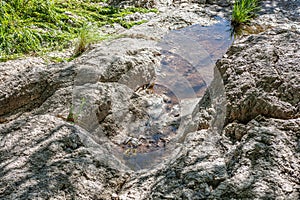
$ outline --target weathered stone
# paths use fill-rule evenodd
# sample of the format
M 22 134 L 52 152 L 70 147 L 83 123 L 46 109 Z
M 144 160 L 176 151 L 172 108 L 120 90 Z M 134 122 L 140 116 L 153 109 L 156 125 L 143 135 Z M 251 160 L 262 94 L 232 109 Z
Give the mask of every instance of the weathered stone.
M 257 116 L 261 115 L 274 118 L 287 119 L 295 118 L 299 117 L 298 106 L 300 99 L 300 67 L 294 64 L 300 62 L 300 57 L 298 52 L 300 47 L 299 33 L 291 31 L 286 31 L 276 34 L 263 33 L 258 35 L 253 35 L 236 42 L 227 53 L 227 57 L 218 62 L 217 66 L 224 78 L 225 87 L 227 92 L 227 122 L 232 122 L 236 120 L 240 122 L 246 123 Z
M 100 145 L 94 142 L 83 129 L 65 122 L 58 118 L 48 115 L 37 115 L 27 118 L 19 118 L 0 127 L 1 139 L 1 165 L 1 181 L 0 185 L 1 189 L 1 199 L 29 199 L 63 197 L 69 199 L 73 198 L 82 199 L 105 198 L 110 197 L 113 192 L 109 188 L 106 192 L 104 188 L 114 184 L 115 192 L 119 189 L 126 178 L 126 174 L 120 175 L 120 170 L 125 168 L 119 162 Z M 107 168 L 104 166 L 111 166 L 111 168 Z M 100 194 L 99 190 L 104 190 Z
M 271 198 L 276 198 L 291 199 L 298 198 L 299 194 L 297 187 L 299 184 L 299 170 L 294 170 L 299 167 L 299 152 L 297 152 L 297 141 L 299 141 L 299 135 L 300 123 L 299 119 L 292 120 L 270 119 L 260 119 L 260 121 L 252 120 L 246 126 L 247 131 L 240 143 L 231 148 L 230 152 L 226 157 L 227 172 L 230 178 L 223 182 L 213 193 L 214 198 L 251 198 L 256 198 L 261 199 L 266 197 Z
M 151 83 L 162 56 L 159 48 L 156 44 L 169 30 L 181 28 L 198 22 L 205 26 L 215 22 L 211 17 L 220 7 L 209 3 L 223 5 L 224 1 L 200 1 L 128 1 L 129 4 L 139 2 L 141 6 L 157 2 L 161 13 L 150 17 L 149 22 L 125 31 L 116 27 L 117 31 L 125 33 L 123 38 L 94 45 L 94 48 L 70 64 L 48 65 L 30 58 L 28 62 L 18 61 L 19 65 L 13 65 L 13 61 L 1 64 L 0 85 L 0 199 L 168 199 L 299 199 L 300 155 L 300 103 L 299 38 L 297 9 L 298 1 L 272 1 L 277 5 L 272 9 L 266 9 L 269 2 L 265 0 L 259 17 L 253 21 L 254 25 L 270 25 L 259 32 L 237 37 L 233 45 L 215 67 L 214 78 L 204 96 L 198 104 L 190 106 L 195 108 L 192 113 L 182 117 L 178 105 L 170 107 L 171 98 L 151 92 Z M 160 129 L 170 126 L 179 129 L 179 135 L 162 136 Z M 137 149 L 146 152 L 144 156 L 131 157 Z M 69 113 L 74 112 L 75 124 L 66 119 Z M 163 147 L 163 153 L 150 150 Z M 142 165 L 129 165 L 134 159 Z M 131 16 L 137 20 L 142 19 L 142 16 Z M 153 122 L 153 127 L 146 127 Z M 130 167 L 141 170 L 133 171 Z
M 50 65 L 46 67 L 45 66 L 37 67 L 33 69 L 30 67 L 16 71 L 15 69 L 11 69 L 16 73 L 8 78 L 0 86 L 1 95 L 0 98 L 0 122 L 3 122 L 12 119 L 22 113 L 28 111 L 30 111 L 40 106 L 60 88 L 66 88 L 72 85 L 74 80 L 75 72 L 74 68 L 70 65 Z M 57 99 L 55 103 L 60 103 Z

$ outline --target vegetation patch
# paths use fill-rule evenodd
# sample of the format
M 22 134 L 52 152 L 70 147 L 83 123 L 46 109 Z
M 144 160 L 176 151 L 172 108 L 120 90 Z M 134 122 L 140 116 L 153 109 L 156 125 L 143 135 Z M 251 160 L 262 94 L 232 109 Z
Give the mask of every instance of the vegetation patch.
M 260 0 L 236 0 L 236 2 L 234 4 L 232 14 L 232 25 L 235 27 L 237 27 L 243 24 L 249 23 L 252 18 L 256 16 L 256 13 L 260 10 L 259 1 Z
M 151 12 L 157 12 L 154 10 L 149 10 L 142 8 L 127 8 L 123 9 L 104 5 L 105 0 L 2 0 L 0 3 L 0 60 L 3 61 L 21 56 L 25 54 L 39 54 L 55 50 L 60 50 L 69 47 L 76 38 L 79 38 L 75 53 L 76 54 L 82 53 L 86 48 L 89 43 L 108 38 L 105 36 L 97 36 L 95 30 L 104 25 L 115 23 L 120 23 L 124 28 L 129 28 L 137 24 L 143 23 L 144 21 L 133 22 L 124 20 L 124 16 L 138 12 L 142 13 Z M 92 26 L 93 31 L 90 31 Z

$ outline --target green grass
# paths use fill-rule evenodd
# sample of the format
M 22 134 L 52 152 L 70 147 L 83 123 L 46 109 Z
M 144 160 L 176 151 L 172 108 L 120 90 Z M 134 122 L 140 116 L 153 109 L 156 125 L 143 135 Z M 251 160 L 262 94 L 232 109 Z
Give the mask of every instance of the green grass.
M 232 16 L 232 24 L 234 27 L 238 27 L 239 25 L 249 23 L 252 18 L 255 17 L 256 13 L 260 10 L 259 4 L 259 0 L 236 0 L 236 1 L 233 7 Z
M 109 37 L 108 35 L 102 35 L 98 33 L 97 34 L 97 30 L 89 25 L 85 25 L 81 28 L 80 28 L 77 34 L 77 39 L 73 57 L 76 57 L 80 55 L 85 51 L 86 51 L 91 44 L 105 39 Z
M 90 28 L 87 30 L 86 24 L 90 24 L 95 30 L 106 24 L 118 23 L 127 28 L 129 28 L 142 22 L 130 22 L 123 20 L 124 16 L 137 12 L 143 13 L 153 11 L 142 8 L 128 8 L 124 9 L 112 7 L 103 7 L 100 3 L 106 0 L 5 0 L 0 0 L 0 61 L 17 58 L 23 55 L 34 54 L 39 54 L 55 50 L 61 50 L 70 47 L 76 40 L 83 43 L 78 44 L 74 53 L 79 54 L 87 48 L 88 44 L 103 39 L 91 33 Z

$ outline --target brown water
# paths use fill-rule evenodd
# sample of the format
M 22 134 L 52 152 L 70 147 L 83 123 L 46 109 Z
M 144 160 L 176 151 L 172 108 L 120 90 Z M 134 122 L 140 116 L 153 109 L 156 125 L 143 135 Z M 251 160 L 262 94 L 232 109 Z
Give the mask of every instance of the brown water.
M 160 68 L 157 72 L 157 76 L 152 89 L 155 94 L 168 96 L 170 100 L 167 107 L 163 112 L 170 112 L 176 106 L 184 109 L 181 103 L 189 99 L 194 99 L 199 100 L 203 95 L 208 86 L 213 80 L 215 62 L 223 56 L 231 44 L 233 40 L 231 32 L 230 22 L 219 18 L 219 23 L 209 26 L 194 25 L 183 29 L 172 31 L 164 37 L 158 45 L 162 49 L 161 53 L 163 57 Z M 146 148 L 142 149 L 143 145 L 135 149 L 136 153 L 129 155 L 123 154 L 123 159 L 130 168 L 137 170 L 151 167 L 166 159 L 172 151 L 172 141 L 175 141 L 177 136 L 176 132 L 180 123 L 174 124 L 153 132 L 152 138 L 155 142 L 155 137 L 157 137 L 155 148 Z M 156 122 L 160 121 L 159 117 L 150 119 L 153 124 L 146 125 L 151 127 Z M 168 137 L 171 141 L 167 143 L 159 142 L 163 137 Z M 131 147 L 125 145 L 122 147 L 123 151 Z M 182 110 L 181 115 L 185 112 Z

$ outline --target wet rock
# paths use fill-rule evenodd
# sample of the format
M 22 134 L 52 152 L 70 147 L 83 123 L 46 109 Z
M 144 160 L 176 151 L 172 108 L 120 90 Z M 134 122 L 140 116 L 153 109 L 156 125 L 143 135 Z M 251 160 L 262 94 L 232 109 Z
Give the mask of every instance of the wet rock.
M 186 148 L 182 149 L 178 155 L 169 163 L 167 168 L 161 168 L 147 172 L 141 172 L 141 174 L 137 174 L 133 179 L 125 184 L 124 189 L 121 193 L 120 198 L 123 199 L 129 198 L 130 199 L 140 198 L 144 199 L 149 198 L 153 199 L 160 198 L 182 198 L 187 195 L 193 198 L 202 196 L 203 198 L 208 197 L 212 186 L 215 187 L 227 177 L 226 169 L 224 160 L 220 159 L 213 159 L 218 157 L 218 151 L 213 147 L 215 142 L 218 142 L 210 137 L 206 137 L 211 134 L 203 130 L 198 132 L 190 134 L 185 140 Z M 196 149 L 193 145 L 191 141 L 195 141 L 199 145 Z M 144 181 L 135 181 L 135 179 L 139 179 L 139 177 L 144 179 Z M 154 188 L 150 191 L 146 190 L 149 187 Z M 156 182 L 155 180 L 159 179 L 162 181 Z

